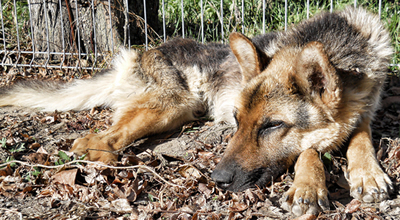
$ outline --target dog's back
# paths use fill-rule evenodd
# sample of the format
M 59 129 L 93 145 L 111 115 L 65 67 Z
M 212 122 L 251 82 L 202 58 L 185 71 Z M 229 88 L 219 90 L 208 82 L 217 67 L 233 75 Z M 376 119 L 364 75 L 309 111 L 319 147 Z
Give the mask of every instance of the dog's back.
M 324 46 L 324 50 L 328 56 L 330 62 L 341 74 L 345 97 L 352 99 L 355 103 L 360 101 L 364 104 L 365 116 L 371 118 L 379 103 L 380 90 L 388 72 L 388 67 L 393 51 L 390 42 L 390 37 L 380 20 L 376 15 L 372 14 L 361 8 L 348 7 L 344 10 L 331 13 L 325 12 L 305 21 L 285 32 L 276 32 L 277 37 L 271 41 L 269 36 L 258 36 L 253 39 L 254 44 L 264 51 L 268 56 L 272 57 L 279 51 L 286 47 L 302 48 L 307 44 L 314 41 L 321 42 Z
M 228 45 L 214 43 L 202 44 L 190 39 L 177 38 L 167 42 L 156 48 L 142 53 L 132 50 L 123 50 L 114 58 L 112 68 L 105 71 L 88 80 L 75 80 L 70 83 L 49 82 L 34 80 L 17 82 L 14 86 L 0 88 L 0 107 L 9 105 L 38 108 L 45 111 L 58 111 L 91 109 L 96 106 L 108 106 L 118 109 L 128 105 L 144 94 L 153 91 L 163 92 L 181 89 L 187 91 L 188 99 L 192 100 L 189 105 L 196 109 L 198 116 L 207 113 L 217 121 L 225 121 L 233 124 L 232 112 L 234 101 L 241 88 L 241 77 L 240 68 Z M 162 104 L 171 100 L 156 100 Z

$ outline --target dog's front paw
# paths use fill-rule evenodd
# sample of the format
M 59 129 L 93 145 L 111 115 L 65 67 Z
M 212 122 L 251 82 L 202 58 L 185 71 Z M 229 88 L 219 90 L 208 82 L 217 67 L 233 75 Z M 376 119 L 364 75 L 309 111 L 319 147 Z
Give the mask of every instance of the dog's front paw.
M 367 162 L 361 162 L 352 167 L 349 167 L 346 177 L 349 183 L 350 187 L 350 192 L 351 196 L 359 200 L 366 202 L 379 202 L 388 198 L 389 198 L 389 193 L 393 188 L 392 183 L 388 175 L 384 173 L 375 160 Z
M 308 149 L 300 154 L 300 155 L 295 166 L 296 175 L 293 184 L 286 194 L 284 198 L 283 208 L 291 212 L 297 216 L 304 214 L 317 214 L 321 211 L 329 210 L 328 191 L 325 184 L 325 174 L 322 162 L 319 158 L 319 154 L 313 149 Z
M 75 153 L 78 155 L 82 155 L 86 154 L 85 160 L 86 159 L 92 161 L 100 161 L 105 163 L 109 163 L 118 160 L 117 155 L 116 155 L 112 153 L 113 149 L 102 137 L 102 136 L 95 134 L 89 134 L 83 138 L 79 138 L 74 141 L 73 146 L 70 151 Z
M 294 182 L 292 186 L 289 190 L 284 197 L 284 202 L 281 206 L 288 211 L 291 211 L 294 215 L 299 216 L 303 214 L 311 214 L 315 215 L 322 211 L 329 210 L 328 190 L 326 188 L 325 184 L 317 184 L 315 185 L 310 182 L 304 182 L 298 183 Z

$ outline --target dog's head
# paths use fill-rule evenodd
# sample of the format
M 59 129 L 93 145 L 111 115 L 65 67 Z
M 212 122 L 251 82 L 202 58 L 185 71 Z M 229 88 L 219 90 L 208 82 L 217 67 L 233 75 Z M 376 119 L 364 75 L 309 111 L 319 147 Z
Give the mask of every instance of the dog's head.
M 229 190 L 238 191 L 257 186 L 262 187 L 288 168 L 302 151 L 309 148 L 314 148 L 321 151 L 331 150 L 340 135 L 340 127 L 335 121 L 341 106 L 341 84 L 336 70 L 330 63 L 321 43 L 317 42 L 311 42 L 302 47 L 298 46 L 283 48 L 276 53 L 273 57 L 269 58 L 256 47 L 249 38 L 234 32 L 230 37 L 230 45 L 241 67 L 244 88 L 236 106 L 235 118 L 237 122 L 237 131 L 230 141 L 224 156 L 212 174 L 212 178 L 223 187 Z

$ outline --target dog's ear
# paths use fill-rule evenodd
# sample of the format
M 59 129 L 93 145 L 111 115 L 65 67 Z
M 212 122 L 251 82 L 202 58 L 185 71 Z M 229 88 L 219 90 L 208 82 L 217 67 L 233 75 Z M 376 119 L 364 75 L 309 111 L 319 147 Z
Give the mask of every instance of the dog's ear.
M 247 82 L 254 77 L 261 73 L 261 72 L 268 64 L 270 60 L 266 55 L 253 44 L 251 40 L 242 34 L 233 31 L 229 38 L 230 42 L 230 46 L 240 65 L 242 71 L 243 83 Z
M 323 103 L 329 107 L 334 108 L 339 104 L 341 91 L 339 81 L 339 77 L 336 70 L 331 64 L 325 51 L 322 43 L 318 42 L 309 42 L 303 49 L 298 56 L 296 62 L 296 72 L 297 84 L 299 84 L 299 89 L 303 91 L 303 93 L 308 94 L 315 98 L 316 97 L 320 98 Z

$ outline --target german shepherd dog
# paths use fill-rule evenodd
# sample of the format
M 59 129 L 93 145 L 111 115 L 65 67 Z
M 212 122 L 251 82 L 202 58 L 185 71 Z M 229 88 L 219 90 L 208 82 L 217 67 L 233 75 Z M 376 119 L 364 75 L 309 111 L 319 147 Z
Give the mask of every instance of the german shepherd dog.
M 87 159 L 108 162 L 119 159 L 112 152 L 128 145 L 135 140 L 148 135 L 173 129 L 204 114 L 208 114 L 217 122 L 237 125 L 237 130 L 230 142 L 222 159 L 212 174 L 212 178 L 222 187 L 228 190 L 238 191 L 257 186 L 262 187 L 293 164 L 296 159 L 294 183 L 285 196 L 285 206 L 295 214 L 314 213 L 329 208 L 324 168 L 318 154 L 335 150 L 348 142 L 347 158 L 348 162 L 347 176 L 353 197 L 368 202 L 380 201 L 387 198 L 392 185 L 390 180 L 378 164 L 371 141 L 370 123 L 379 104 L 381 88 L 384 82 L 392 52 L 389 35 L 377 17 L 360 8 L 349 8 L 333 13 L 323 13 L 301 23 L 286 32 L 273 32 L 250 39 L 238 33 L 230 34 L 230 47 L 222 44 L 200 44 L 190 39 L 175 39 L 141 54 L 135 51 L 123 50 L 114 61 L 113 68 L 89 80 L 78 80 L 69 84 L 61 84 L 38 81 L 17 82 L 14 86 L 0 89 L 0 106 L 12 105 L 41 108 L 46 111 L 61 110 L 80 110 L 102 105 L 114 108 L 113 126 L 103 133 L 88 135 L 75 141 L 71 150 L 79 155 L 87 153 Z M 94 148 L 101 151 L 87 151 Z

